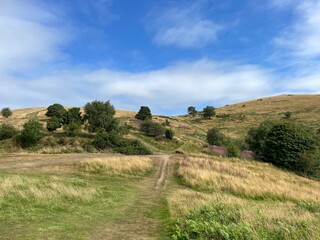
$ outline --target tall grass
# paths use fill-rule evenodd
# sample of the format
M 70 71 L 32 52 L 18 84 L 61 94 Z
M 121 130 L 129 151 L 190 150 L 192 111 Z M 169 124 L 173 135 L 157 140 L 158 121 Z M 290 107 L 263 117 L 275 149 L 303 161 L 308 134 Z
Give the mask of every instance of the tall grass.
M 60 200 L 67 199 L 75 201 L 88 201 L 92 199 L 94 195 L 99 191 L 94 187 L 82 186 L 82 183 L 75 183 L 65 182 L 57 178 L 51 177 L 53 178 L 44 179 L 24 176 L 13 175 L 9 176 L 0 176 L 0 204 L 5 203 L 8 199 L 12 199 L 24 201 L 35 201 L 33 202 L 49 200 L 55 200 L 59 201 Z
M 279 199 L 297 201 L 320 201 L 320 182 L 314 181 L 301 177 L 295 175 L 291 173 L 282 171 L 269 164 L 237 159 L 228 159 L 216 157 L 217 158 L 190 158 L 186 161 L 181 161 L 178 170 L 178 174 L 187 185 L 200 190 L 232 193 L 232 194 L 255 199 Z
M 153 161 L 150 157 L 132 156 L 111 156 L 113 157 L 101 158 L 97 158 L 86 160 L 80 163 L 79 162 L 80 166 L 84 171 L 98 173 L 103 173 L 112 175 L 123 174 L 136 174 L 141 175 L 145 174 L 150 171 L 153 167 Z

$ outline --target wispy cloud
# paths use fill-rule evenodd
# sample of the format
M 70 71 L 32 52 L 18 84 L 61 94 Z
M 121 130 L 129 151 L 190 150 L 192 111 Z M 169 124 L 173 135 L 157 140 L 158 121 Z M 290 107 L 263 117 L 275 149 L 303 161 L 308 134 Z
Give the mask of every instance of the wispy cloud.
M 119 71 L 115 71 L 108 69 L 98 69 L 93 71 L 83 70 L 73 70 L 63 71 L 27 81 L 19 81 L 19 79 L 12 79 L 3 82 L 3 88 L 0 89 L 0 95 L 4 96 L 10 104 L 16 106 L 22 103 L 20 99 L 5 93 L 15 92 L 15 95 L 24 96 L 25 102 L 30 106 L 34 106 L 39 104 L 39 102 L 45 106 L 57 101 L 67 105 L 82 105 L 94 99 L 101 99 L 105 100 L 110 99 L 119 108 L 136 109 L 141 105 L 149 105 L 155 112 L 168 114 L 177 109 L 184 109 L 189 105 L 193 105 L 205 103 L 216 105 L 245 100 L 268 95 L 272 92 L 272 84 L 273 78 L 271 73 L 256 66 L 224 62 L 224 64 L 204 59 L 193 62 L 182 62 L 156 71 L 135 73 Z
M 189 3 L 177 4 L 163 10 L 157 8 L 148 16 L 151 21 L 151 25 L 155 32 L 154 41 L 160 45 L 171 45 L 186 48 L 196 48 L 203 47 L 214 42 L 216 40 L 218 32 L 223 28 L 223 26 L 206 17 L 205 13 L 206 1 L 197 1 Z
M 275 39 L 275 43 L 279 46 L 290 50 L 290 54 L 296 57 L 312 58 L 320 56 L 320 4 L 320 0 L 305 0 L 295 4 L 295 18 L 294 24 L 286 29 Z M 287 2 L 293 2 L 291 1 L 284 1 Z
M 68 42 L 70 36 L 66 30 L 62 26 L 59 18 L 49 11 L 37 6 L 41 6 L 41 4 L 37 4 L 37 1 L 11 0 L 4 0 L 1 2 L 0 15 L 0 30 L 1 34 L 0 41 L 0 72 L 11 70 L 17 71 L 23 68 L 37 65 L 44 62 L 51 61 L 60 57 L 62 53 L 59 48 L 65 43 Z

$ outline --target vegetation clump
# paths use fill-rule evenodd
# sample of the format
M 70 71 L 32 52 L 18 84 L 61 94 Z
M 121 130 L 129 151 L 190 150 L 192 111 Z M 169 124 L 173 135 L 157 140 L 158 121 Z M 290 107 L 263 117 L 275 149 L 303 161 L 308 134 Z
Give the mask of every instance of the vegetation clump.
M 157 138 L 163 137 L 164 133 L 165 133 L 165 129 L 161 124 L 154 122 L 150 120 L 149 120 L 142 122 L 140 129 L 145 135 L 152 137 L 159 137 Z
M 9 139 L 16 135 L 18 132 L 18 131 L 14 126 L 7 124 L 1 124 L 0 127 L 0 140 L 4 140 Z
M 146 119 L 151 120 L 152 118 L 152 116 L 150 108 L 146 106 L 141 106 L 140 110 L 139 111 L 135 116 L 136 119 L 144 120 L 148 120 Z
M 216 128 L 212 128 L 208 130 L 207 135 L 207 142 L 211 145 L 223 146 L 226 142 L 226 138 L 224 134 L 219 130 L 221 129 Z
M 193 106 L 189 106 L 187 110 L 189 115 L 192 115 L 190 116 L 195 117 L 197 115 L 197 111 L 195 107 Z
M 23 129 L 19 137 L 19 141 L 20 141 L 22 147 L 29 147 L 34 146 L 40 142 L 44 135 L 43 129 L 43 125 L 37 120 L 30 120 L 24 124 Z
M 94 102 L 87 103 L 84 108 L 85 113 L 84 118 L 84 119 L 86 123 L 86 128 L 87 128 L 89 132 L 97 132 L 101 130 L 110 131 L 114 130 L 118 127 L 118 123 L 114 117 L 115 113 L 115 109 L 114 109 L 113 105 L 111 105 L 110 101 L 105 102 L 101 101 L 92 101 Z
M 204 108 L 203 111 L 203 118 L 208 119 L 210 119 L 216 115 L 215 108 L 212 106 L 208 106 Z
M 240 206 L 230 206 L 222 203 L 218 203 L 203 207 L 197 210 L 193 211 L 183 218 L 178 219 L 173 230 L 174 232 L 172 238 L 177 240 L 190 239 L 223 239 L 227 240 L 236 239 L 254 239 L 253 232 L 250 225 L 245 222 L 241 219 Z
M 11 112 L 10 108 L 6 107 L 7 108 L 3 108 L 1 111 L 1 115 L 6 118 L 7 118 L 12 115 L 12 110 Z

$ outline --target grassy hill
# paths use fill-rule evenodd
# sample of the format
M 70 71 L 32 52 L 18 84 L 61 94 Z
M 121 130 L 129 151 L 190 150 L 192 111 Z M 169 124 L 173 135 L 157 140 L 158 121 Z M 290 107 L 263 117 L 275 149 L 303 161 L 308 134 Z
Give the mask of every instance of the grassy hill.
M 231 137 L 242 139 L 250 127 L 259 125 L 265 119 L 282 119 L 288 110 L 292 113 L 291 118 L 316 129 L 320 128 L 320 95 L 286 95 L 249 101 L 222 107 L 216 110 L 217 116 L 207 121 L 198 116 L 154 116 L 153 120 L 160 123 L 168 121 L 175 134 L 174 141 L 159 141 L 144 135 L 138 130 L 141 122 L 133 117 L 137 114 L 133 111 L 117 110 L 116 115 L 120 122 L 130 124 L 132 128 L 128 138 L 138 139 L 152 151 L 161 155 L 127 157 L 115 154 L 93 152 L 88 154 L 83 146 L 92 140 L 92 135 L 84 133 L 74 138 L 65 136 L 62 131 L 47 135 L 39 147 L 29 150 L 3 148 L 0 154 L 0 239 L 44 239 L 49 236 L 53 239 L 187 239 L 223 239 L 266 239 L 283 240 L 320 239 L 320 182 L 308 179 L 259 161 L 212 156 L 204 150 L 206 131 L 212 127 L 218 127 Z M 21 129 L 24 123 L 29 119 L 36 118 L 45 124 L 46 120 L 46 108 L 13 109 L 13 115 L 6 119 L 0 116 L 0 124 L 9 123 Z M 160 178 L 163 183 L 159 189 L 155 187 Z M 186 154 L 172 154 L 178 150 Z M 0 143 L 11 145 L 9 140 Z M 72 153 L 74 154 L 53 154 L 53 153 Z

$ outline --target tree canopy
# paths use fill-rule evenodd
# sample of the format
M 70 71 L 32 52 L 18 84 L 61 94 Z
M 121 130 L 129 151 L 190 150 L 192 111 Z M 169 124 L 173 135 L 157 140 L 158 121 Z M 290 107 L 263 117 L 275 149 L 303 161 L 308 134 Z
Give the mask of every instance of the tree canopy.
M 216 112 L 215 114 L 215 108 L 212 106 L 208 106 L 204 108 L 203 111 L 203 117 L 209 119 L 210 119 L 215 116 Z
M 150 111 L 149 107 L 145 106 L 141 106 L 141 107 L 139 111 L 136 115 L 135 117 L 136 119 L 145 120 L 147 119 L 151 120 L 152 118 L 151 109 Z
M 86 125 L 87 129 L 91 132 L 97 132 L 100 130 L 111 131 L 117 128 L 118 124 L 115 118 L 114 119 L 115 111 L 113 105 L 111 105 L 110 101 L 105 102 L 101 101 L 92 101 L 94 102 L 87 103 L 84 108 L 85 113 L 84 118 Z

